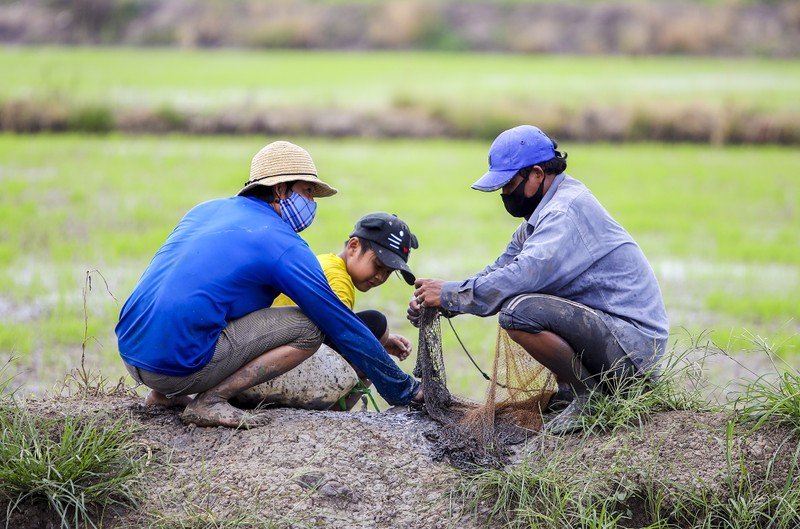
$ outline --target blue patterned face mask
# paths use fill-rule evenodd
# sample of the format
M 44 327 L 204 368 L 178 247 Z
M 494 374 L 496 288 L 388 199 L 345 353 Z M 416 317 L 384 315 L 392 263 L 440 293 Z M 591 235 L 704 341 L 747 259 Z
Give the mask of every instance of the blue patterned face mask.
M 293 192 L 288 198 L 279 200 L 279 204 L 281 209 L 281 216 L 292 228 L 295 232 L 299 233 L 311 225 L 315 217 L 317 206 L 316 202 L 308 199 L 296 192 Z

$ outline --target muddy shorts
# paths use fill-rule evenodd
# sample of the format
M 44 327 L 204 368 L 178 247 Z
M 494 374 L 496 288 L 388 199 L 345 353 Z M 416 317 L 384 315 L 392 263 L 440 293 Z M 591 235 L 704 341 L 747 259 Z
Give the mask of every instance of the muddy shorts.
M 258 310 L 228 323 L 218 338 L 213 358 L 201 370 L 183 377 L 175 377 L 157 374 L 140 369 L 125 363 L 125 367 L 135 380 L 170 397 L 199 393 L 214 387 L 227 378 L 248 362 L 268 351 L 283 345 L 290 345 L 299 349 L 315 350 L 322 344 L 323 336 L 314 323 L 297 307 L 277 307 Z
M 599 381 L 601 373 L 613 374 L 618 380 L 635 375 L 637 369 L 607 325 L 594 309 L 570 300 L 543 294 L 524 294 L 514 297 L 505 303 L 499 314 L 499 324 L 503 329 L 524 331 L 535 334 L 544 331 L 549 331 L 559 336 L 567 342 L 580 359 L 583 364 Z

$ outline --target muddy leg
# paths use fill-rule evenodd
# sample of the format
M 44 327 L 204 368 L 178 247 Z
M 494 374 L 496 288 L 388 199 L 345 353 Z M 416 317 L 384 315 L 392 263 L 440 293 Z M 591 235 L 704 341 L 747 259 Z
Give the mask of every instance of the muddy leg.
M 507 330 L 509 336 L 518 343 L 534 358 L 555 374 L 559 382 L 567 384 L 572 387 L 576 394 L 583 394 L 594 388 L 597 384 L 591 377 L 591 373 L 586 369 L 575 352 L 566 341 L 554 333 L 547 331 L 536 333 L 531 333 L 515 330 Z
M 262 413 L 252 413 L 236 408 L 227 402 L 230 398 L 247 389 L 276 377 L 292 369 L 311 356 L 316 349 L 310 350 L 300 349 L 287 345 L 283 345 L 271 350 L 252 360 L 215 387 L 197 395 L 187 406 L 182 417 L 185 422 L 195 423 L 200 426 L 223 426 L 235 428 L 240 427 L 247 428 L 261 426 L 268 423 L 267 416 Z
M 572 348 L 560 336 L 548 331 L 543 331 L 537 334 L 520 331 L 508 330 L 509 336 L 523 347 L 529 354 L 555 374 L 559 382 L 570 386 L 575 394 L 574 400 L 558 415 L 545 425 L 545 429 L 556 436 L 571 433 L 581 429 L 581 418 L 590 414 L 591 410 L 589 406 L 589 394 L 596 386 L 596 382 L 591 378 L 591 374 L 582 363 Z

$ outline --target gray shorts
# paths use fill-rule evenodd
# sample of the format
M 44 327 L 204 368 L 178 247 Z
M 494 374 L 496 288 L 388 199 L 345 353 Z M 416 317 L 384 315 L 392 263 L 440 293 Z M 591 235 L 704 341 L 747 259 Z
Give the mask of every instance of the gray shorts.
M 313 322 L 297 307 L 276 307 L 258 310 L 228 323 L 218 338 L 212 359 L 200 370 L 187 376 L 179 377 L 168 376 L 150 372 L 125 363 L 125 367 L 134 380 L 143 384 L 170 397 L 204 392 L 214 387 L 237 371 L 244 365 L 268 351 L 283 345 L 289 345 L 304 350 L 316 350 L 322 343 L 323 335 Z
M 624 378 L 632 376 L 637 372 L 635 365 L 629 358 L 616 338 L 603 320 L 594 309 L 570 300 L 543 294 L 524 294 L 514 297 L 505 303 L 499 314 L 499 323 L 502 328 L 509 330 L 518 330 L 536 334 L 543 331 L 549 331 L 559 336 L 567 342 L 587 369 L 599 381 L 601 373 L 613 374 L 616 378 Z

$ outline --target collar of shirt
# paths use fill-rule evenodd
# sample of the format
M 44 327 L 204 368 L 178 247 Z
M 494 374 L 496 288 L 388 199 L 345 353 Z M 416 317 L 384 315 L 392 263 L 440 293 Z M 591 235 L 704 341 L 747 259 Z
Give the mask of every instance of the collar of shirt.
M 564 172 L 555 177 L 552 184 L 531 216 L 527 221 L 529 225 L 529 232 L 532 232 L 535 226 L 539 216 L 544 207 L 551 201 L 557 189 L 566 176 Z

